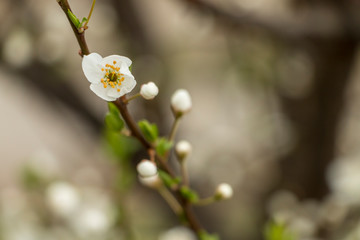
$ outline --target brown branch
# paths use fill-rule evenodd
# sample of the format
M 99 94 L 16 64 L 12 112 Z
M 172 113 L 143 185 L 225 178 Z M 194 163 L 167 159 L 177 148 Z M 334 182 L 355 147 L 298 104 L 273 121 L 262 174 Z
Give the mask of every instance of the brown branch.
M 64 12 L 72 28 L 79 45 L 81 50 L 80 51 L 80 56 L 86 55 L 90 54 L 85 38 L 85 31 L 79 32 L 79 28 L 78 30 L 77 28 L 71 20 L 68 14 L 68 10 L 72 11 L 71 10 L 70 6 L 67 0 L 59 0 L 58 2 L 60 6 Z
M 142 145 L 149 151 L 155 151 L 154 147 L 145 139 L 137 127 L 135 122 L 129 113 L 127 107 L 126 96 L 124 96 L 113 102 L 118 108 L 124 120 L 131 131 L 132 135 L 139 140 Z M 182 196 L 178 188 L 175 192 L 178 199 L 184 210 L 184 216 L 189 226 L 194 232 L 198 234 L 203 230 L 192 209 L 191 204 L 187 199 Z M 76 37 L 81 50 L 80 54 L 81 56 L 86 55 L 90 53 L 87 45 L 85 39 L 84 32 L 79 32 L 75 25 L 71 21 L 67 13 L 70 8 L 67 0 L 60 0 L 58 2 L 68 19 Z M 175 175 L 166 162 L 161 156 L 157 156 L 159 162 L 166 171 L 173 177 L 175 177 Z

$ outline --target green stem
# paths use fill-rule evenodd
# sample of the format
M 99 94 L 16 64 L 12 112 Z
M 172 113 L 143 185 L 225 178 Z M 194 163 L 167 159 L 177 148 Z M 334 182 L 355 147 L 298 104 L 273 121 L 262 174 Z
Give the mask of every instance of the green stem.
M 170 142 L 174 141 L 175 136 L 178 129 L 181 117 L 180 116 L 176 116 L 174 122 L 169 136 L 169 140 Z
M 216 202 L 216 198 L 213 196 L 203 199 L 201 199 L 198 201 L 194 203 L 193 204 L 197 206 L 205 206 L 210 204 Z
M 179 216 L 183 213 L 183 210 L 181 206 L 176 199 L 165 186 L 161 186 L 158 190 L 159 193 L 164 199 L 175 213 L 176 214 Z
M 93 1 L 89 14 L 87 19 L 83 27 L 85 30 L 86 28 L 88 23 L 91 17 L 92 13 L 93 12 L 96 1 L 97 0 L 93 0 Z
M 185 162 L 187 161 L 182 160 L 181 163 L 181 173 L 183 181 L 183 183 L 184 185 L 189 186 L 189 177 Z
M 134 99 L 135 99 L 141 96 L 141 95 L 142 94 L 138 93 L 134 95 L 129 97 L 125 100 L 125 103 L 127 103 Z

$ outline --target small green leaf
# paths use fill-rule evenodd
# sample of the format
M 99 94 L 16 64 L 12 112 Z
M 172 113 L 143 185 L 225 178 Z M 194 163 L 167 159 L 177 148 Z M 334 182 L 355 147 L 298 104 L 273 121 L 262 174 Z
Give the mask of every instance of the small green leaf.
M 210 234 L 203 230 L 199 232 L 198 235 L 200 240 L 219 240 L 220 238 L 215 234 Z
M 29 190 L 42 189 L 40 188 L 44 186 L 45 180 L 43 176 L 40 173 L 30 166 L 29 167 L 28 165 L 24 167 L 21 172 L 21 179 L 24 186 Z
M 196 192 L 192 190 L 186 186 L 182 186 L 180 189 L 180 192 L 182 196 L 191 202 L 195 202 L 198 201 L 199 198 Z
M 78 28 L 82 25 L 81 24 L 79 20 L 70 10 L 69 8 L 67 12 L 67 13 L 72 23 L 74 24 L 76 28 Z
M 79 27 L 82 27 L 85 21 L 86 23 L 87 19 L 86 17 L 85 17 L 84 16 L 81 22 Z
M 108 108 L 110 112 L 110 113 L 114 114 L 118 114 L 119 116 L 120 112 L 115 104 L 111 102 L 108 102 Z
M 105 125 L 107 129 L 108 130 L 118 132 L 122 130 L 124 126 L 124 122 L 123 121 L 120 117 L 120 113 L 116 106 L 112 103 L 108 103 L 109 111 L 105 117 Z
M 169 141 L 165 138 L 161 138 L 159 139 L 158 140 L 156 146 L 156 151 L 160 156 L 164 156 L 172 147 L 173 146 L 173 142 Z
M 146 139 L 151 142 L 155 142 L 158 137 L 158 128 L 156 124 L 151 124 L 146 120 L 142 120 L 138 122 L 138 125 L 141 131 Z
M 113 155 L 120 161 L 125 161 L 129 159 L 137 150 L 139 146 L 138 142 L 134 139 L 130 137 L 125 136 L 118 132 L 111 131 L 107 130 L 105 130 L 105 137 L 107 150 Z
M 296 239 L 294 235 L 288 230 L 284 224 L 277 223 L 273 221 L 270 222 L 265 225 L 265 233 L 264 231 L 265 239 L 268 240 L 294 240 Z
M 164 183 L 167 187 L 171 188 L 179 184 L 181 180 L 180 178 L 173 178 L 168 174 L 165 172 L 161 170 L 158 171 L 160 177 Z
M 129 67 L 129 71 L 132 72 L 132 66 L 134 65 L 130 65 Z
M 124 126 L 124 122 L 123 121 L 119 116 L 114 114 L 108 113 L 105 117 L 105 125 L 108 130 L 118 132 L 122 130 Z

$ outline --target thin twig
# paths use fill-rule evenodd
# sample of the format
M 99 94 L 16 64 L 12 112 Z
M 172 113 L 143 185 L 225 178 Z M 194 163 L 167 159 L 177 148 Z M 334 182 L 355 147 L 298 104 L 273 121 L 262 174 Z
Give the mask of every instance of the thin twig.
M 169 136 L 169 141 L 172 142 L 173 142 L 180 122 L 181 116 L 176 116 Z
M 90 54 L 85 38 L 85 31 L 84 31 L 80 33 L 77 28 L 71 20 L 68 14 L 67 14 L 69 9 L 71 12 L 71 10 L 70 6 L 67 0 L 59 0 L 59 2 L 58 2 L 60 6 L 64 12 L 73 30 L 75 36 L 77 40 L 81 50 L 80 53 L 81 56 Z

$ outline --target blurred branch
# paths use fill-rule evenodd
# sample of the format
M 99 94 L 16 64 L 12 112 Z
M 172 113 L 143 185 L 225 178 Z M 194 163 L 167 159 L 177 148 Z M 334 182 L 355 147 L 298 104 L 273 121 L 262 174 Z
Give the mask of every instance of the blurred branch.
M 359 40 L 360 32 L 358 31 L 359 27 L 353 26 L 355 22 L 351 22 L 351 26 L 348 25 L 350 21 L 343 21 L 343 17 L 348 15 L 334 10 L 333 12 L 339 22 L 340 26 L 326 24 L 320 25 L 313 22 L 318 20 L 307 19 L 299 22 L 298 19 L 289 19 L 289 21 L 284 21 L 284 19 L 276 19 L 249 14 L 237 7 L 230 11 L 215 5 L 206 0 L 182 0 L 201 12 L 212 14 L 215 17 L 229 27 L 236 27 L 239 29 L 259 29 L 268 33 L 272 36 L 288 41 L 292 41 L 303 40 L 307 38 L 314 38 L 323 39 L 343 36 L 351 28 L 353 36 Z M 310 16 L 315 16 L 319 17 L 322 13 L 316 8 L 309 8 Z

